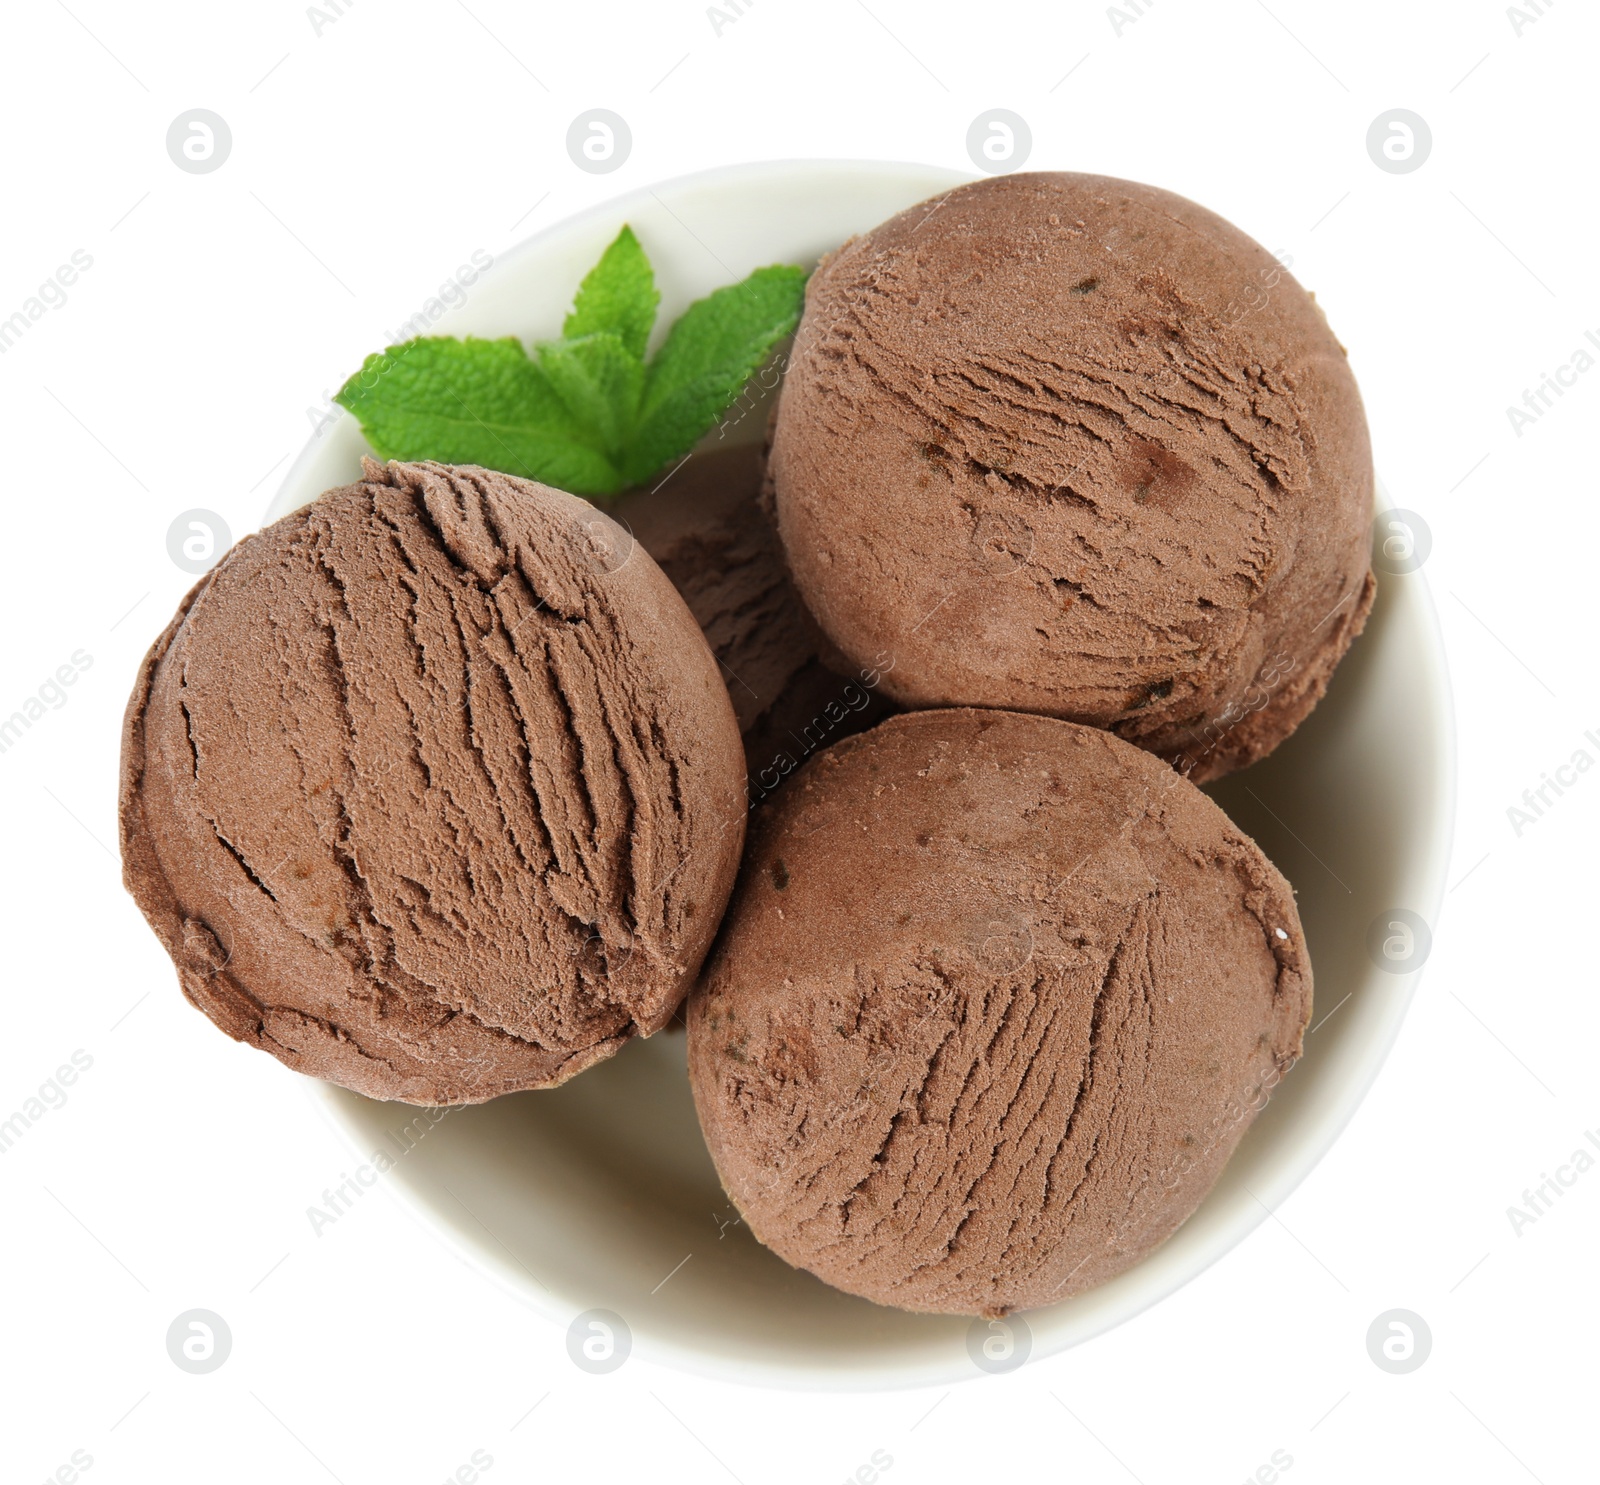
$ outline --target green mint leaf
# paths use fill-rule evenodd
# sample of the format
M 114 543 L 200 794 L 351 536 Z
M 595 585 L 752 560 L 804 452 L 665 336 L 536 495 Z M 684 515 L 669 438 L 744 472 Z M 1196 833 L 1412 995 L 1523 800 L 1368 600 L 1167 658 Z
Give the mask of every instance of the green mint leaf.
M 537 343 L 531 356 L 517 339 L 423 337 L 370 356 L 334 398 L 356 416 L 374 450 L 384 458 L 477 464 L 534 479 L 586 496 L 605 497 L 643 480 L 689 451 L 735 400 L 744 385 L 799 322 L 807 274 L 794 266 L 769 266 L 696 302 L 674 323 L 648 368 L 643 361 L 660 299 L 650 263 L 632 230 L 625 225 L 581 283 L 559 339 Z
M 651 265 L 631 228 L 625 225 L 581 284 L 562 330 L 563 339 L 576 339 L 600 332 L 614 333 L 632 354 L 643 361 L 660 297 L 656 288 Z
M 592 430 L 577 418 L 542 368 L 515 339 L 423 337 L 370 356 L 334 398 L 357 417 L 373 449 L 383 458 L 477 464 L 579 493 L 611 494 L 623 487 L 622 474 Z
M 620 461 L 636 418 L 645 380 L 645 367 L 641 358 L 630 351 L 619 336 L 608 331 L 538 344 L 535 349 L 539 367 L 589 440 L 615 462 Z
M 621 469 L 627 483 L 638 483 L 687 452 L 730 406 L 748 379 L 763 365 L 779 342 L 794 331 L 800 317 L 807 273 L 798 267 L 776 265 L 757 269 L 740 283 L 722 288 L 692 304 L 672 326 L 648 368 L 639 414 Z

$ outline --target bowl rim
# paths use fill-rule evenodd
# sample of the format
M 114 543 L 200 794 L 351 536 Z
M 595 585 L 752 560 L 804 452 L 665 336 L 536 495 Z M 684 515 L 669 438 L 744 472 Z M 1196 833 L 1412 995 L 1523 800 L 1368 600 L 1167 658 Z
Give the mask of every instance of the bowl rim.
M 1401 976 L 1366 1039 L 1354 1071 L 1322 1109 L 1305 1116 L 1293 1160 L 1280 1161 L 1252 1204 L 1239 1203 L 1194 1262 L 1150 1280 L 1132 1299 L 1066 1336 L 1042 1339 L 1036 1326 L 1029 1365 L 1103 1335 L 1164 1300 L 1237 1247 L 1311 1174 L 1349 1125 L 1389 1058 L 1415 996 L 1423 969 Z M 1438 610 L 1423 572 L 1389 580 L 1418 610 L 1411 617 L 1414 635 L 1424 640 L 1407 654 L 1421 678 L 1437 750 L 1426 797 L 1417 797 L 1409 901 L 1437 933 L 1454 837 L 1457 757 L 1456 712 Z M 729 1350 L 682 1343 L 655 1330 L 634 1335 L 634 1353 L 649 1361 L 718 1381 L 802 1391 L 854 1392 L 949 1384 L 983 1374 L 936 1357 L 921 1365 L 885 1361 L 859 1367 L 735 1357 Z M 839 160 L 792 158 L 727 164 L 638 186 L 555 220 L 496 255 L 489 274 L 512 273 L 523 260 L 539 253 L 548 238 L 605 220 L 618 220 L 656 196 L 791 175 L 795 185 L 851 176 L 865 181 L 946 176 L 951 186 L 980 176 L 914 161 Z M 403 1172 L 386 1184 L 403 1210 L 442 1243 L 451 1255 L 557 1326 L 572 1318 L 567 1303 L 535 1292 L 514 1263 L 463 1233 Z M 303 504 L 300 492 L 323 453 L 330 430 L 352 417 L 341 407 L 310 436 L 279 483 L 263 519 L 268 522 Z M 311 1080 L 304 1091 L 352 1153 L 361 1154 L 363 1132 L 347 1110 L 345 1090 Z M 1374 515 L 1396 507 L 1381 479 L 1375 482 Z

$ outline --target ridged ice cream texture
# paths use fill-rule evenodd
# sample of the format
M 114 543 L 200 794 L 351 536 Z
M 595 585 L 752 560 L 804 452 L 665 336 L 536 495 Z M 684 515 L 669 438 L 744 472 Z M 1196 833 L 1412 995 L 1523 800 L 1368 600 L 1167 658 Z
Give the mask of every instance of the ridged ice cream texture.
M 715 661 L 682 601 L 652 560 L 593 506 L 563 492 L 476 468 L 367 462 L 364 476 L 240 542 L 191 592 L 147 657 L 125 718 L 121 807 L 124 879 L 176 964 L 184 994 L 227 1032 L 299 1069 L 375 1097 L 441 1106 L 559 1082 L 668 1020 L 692 982 L 721 917 L 741 850 L 746 804 L 740 735 Z
M 886 650 L 896 659 L 885 690 L 904 706 L 978 705 L 1034 712 L 1109 728 L 1203 781 L 1255 761 L 1289 735 L 1314 705 L 1370 609 L 1373 473 L 1365 415 L 1345 354 L 1313 299 L 1269 252 L 1219 216 L 1165 190 L 1088 174 L 1022 173 L 957 187 L 844 244 L 814 273 L 777 413 L 771 460 L 779 528 L 800 593 L 834 644 L 857 665 Z

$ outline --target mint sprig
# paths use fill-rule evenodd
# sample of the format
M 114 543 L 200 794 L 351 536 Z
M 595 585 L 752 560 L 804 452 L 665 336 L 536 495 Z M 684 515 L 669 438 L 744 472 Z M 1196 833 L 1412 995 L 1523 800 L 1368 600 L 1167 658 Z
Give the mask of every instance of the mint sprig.
M 573 340 L 599 331 L 616 334 L 633 355 L 643 360 L 660 299 L 650 262 L 632 229 L 625 225 L 581 283 L 572 308 L 563 325 L 562 336 Z
M 649 261 L 631 228 L 625 226 L 581 283 L 559 339 L 535 342 L 531 356 L 518 339 L 420 337 L 370 355 L 334 398 L 357 417 L 372 448 L 383 458 L 478 464 L 589 496 L 608 496 L 637 483 L 686 454 L 729 406 L 800 319 L 806 272 L 793 266 L 766 266 L 694 303 L 673 323 L 653 359 L 645 356 L 660 298 Z

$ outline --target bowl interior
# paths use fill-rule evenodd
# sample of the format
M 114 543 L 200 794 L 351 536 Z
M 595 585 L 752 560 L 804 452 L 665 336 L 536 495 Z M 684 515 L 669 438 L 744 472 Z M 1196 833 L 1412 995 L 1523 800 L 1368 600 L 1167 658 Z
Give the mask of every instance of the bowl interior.
M 906 1314 L 848 1296 L 781 1262 L 735 1221 L 700 1135 L 687 1082 L 681 1030 L 630 1046 L 563 1087 L 430 1115 L 317 1084 L 315 1096 L 365 1159 L 382 1150 L 394 1164 L 386 1178 L 418 1214 L 483 1269 L 563 1326 L 585 1310 L 604 1307 L 625 1319 L 639 1355 L 730 1379 L 803 1387 L 911 1386 L 979 1375 L 968 1354 L 969 1319 Z M 1036 1358 L 1089 1338 L 1171 1292 L 1238 1242 L 1316 1163 L 1360 1102 L 1394 1039 L 1418 975 L 1381 972 L 1367 953 L 1368 926 L 1385 910 L 1404 907 L 1432 921 L 1443 889 L 1453 800 L 1453 748 L 1448 687 L 1433 609 L 1421 574 L 1384 579 L 1370 624 L 1310 720 L 1266 761 L 1208 790 L 1294 883 L 1314 964 L 1317 1004 L 1304 1057 L 1251 1127 L 1212 1193 L 1170 1241 L 1131 1270 L 1093 1291 L 1024 1317 Z M 512 250 L 436 328 L 437 333 L 538 336 L 557 329 L 578 280 L 625 221 L 634 226 L 656 266 L 665 324 L 692 299 L 769 261 L 812 262 L 849 236 L 958 181 L 955 173 L 914 165 L 791 162 L 708 172 L 627 196 L 564 223 Z M 366 445 L 354 420 L 342 414 L 308 443 L 267 512 L 269 521 L 356 477 Z M 764 420 L 755 409 L 734 436 L 758 438 Z

